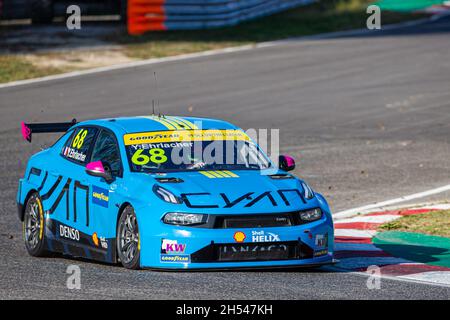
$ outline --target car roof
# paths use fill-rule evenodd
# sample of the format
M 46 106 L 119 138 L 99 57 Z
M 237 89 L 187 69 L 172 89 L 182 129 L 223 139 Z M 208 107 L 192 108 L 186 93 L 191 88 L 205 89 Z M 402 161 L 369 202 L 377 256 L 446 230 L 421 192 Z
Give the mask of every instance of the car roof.
M 240 129 L 236 126 L 223 120 L 205 118 L 189 117 L 164 116 L 153 115 L 149 116 L 123 117 L 91 120 L 81 122 L 77 124 L 77 126 L 90 125 L 99 125 L 110 129 L 119 134 L 156 131 L 177 130 L 210 129 L 220 129 L 224 130 L 229 129 Z

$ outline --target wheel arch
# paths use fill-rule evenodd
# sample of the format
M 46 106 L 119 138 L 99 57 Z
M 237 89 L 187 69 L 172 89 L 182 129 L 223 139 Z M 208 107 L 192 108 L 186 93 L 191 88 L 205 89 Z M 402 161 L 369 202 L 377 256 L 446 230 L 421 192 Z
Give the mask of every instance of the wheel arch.
M 27 194 L 24 200 L 23 204 L 18 204 L 18 213 L 20 221 L 23 222 L 26 205 L 29 199 L 32 195 L 32 194 L 37 193 L 39 196 L 39 192 L 35 189 L 30 189 Z
M 121 215 L 124 209 L 128 206 L 132 206 L 132 204 L 130 202 L 126 201 L 120 205 L 118 210 L 117 211 L 116 219 L 115 224 L 115 236 L 113 253 L 113 257 L 114 263 L 118 263 L 119 261 L 118 257 L 117 248 L 118 245 L 116 240 L 117 238 L 118 223 Z

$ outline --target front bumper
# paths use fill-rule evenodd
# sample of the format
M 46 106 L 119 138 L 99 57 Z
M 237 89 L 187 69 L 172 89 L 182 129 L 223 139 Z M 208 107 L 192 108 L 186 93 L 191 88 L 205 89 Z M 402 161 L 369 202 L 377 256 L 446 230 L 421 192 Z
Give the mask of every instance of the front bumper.
M 155 234 L 141 233 L 141 267 L 155 269 L 203 269 L 266 268 L 307 266 L 315 266 L 333 263 L 334 234 L 331 219 L 324 219 L 304 225 L 285 227 L 257 228 L 227 229 L 205 229 L 201 228 L 172 226 L 161 224 Z

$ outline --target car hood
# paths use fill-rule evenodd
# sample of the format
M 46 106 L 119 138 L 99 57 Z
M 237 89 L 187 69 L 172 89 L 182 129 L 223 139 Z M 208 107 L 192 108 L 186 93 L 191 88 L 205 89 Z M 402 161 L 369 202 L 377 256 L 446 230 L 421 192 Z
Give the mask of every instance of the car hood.
M 159 175 L 151 175 L 155 183 L 183 199 L 183 205 L 189 209 L 225 213 L 250 213 L 283 212 L 295 211 L 314 206 L 314 199 L 307 201 L 303 198 L 303 188 L 300 179 L 288 174 L 264 175 L 259 171 L 247 170 L 239 171 L 212 171 L 181 172 Z M 178 183 L 175 179 L 179 179 Z

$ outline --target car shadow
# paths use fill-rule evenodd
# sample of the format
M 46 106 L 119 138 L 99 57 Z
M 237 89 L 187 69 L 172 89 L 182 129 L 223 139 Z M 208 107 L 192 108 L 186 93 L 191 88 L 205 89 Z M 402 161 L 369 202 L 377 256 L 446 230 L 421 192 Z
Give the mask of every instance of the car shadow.
M 441 248 L 418 245 L 391 244 L 376 244 L 376 248 L 377 247 L 395 257 L 404 259 L 416 262 L 425 263 L 430 263 L 435 264 L 443 261 L 435 256 L 448 255 L 450 260 L 450 248 Z

